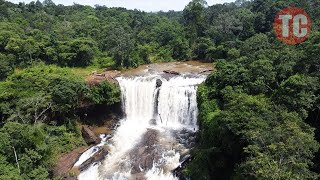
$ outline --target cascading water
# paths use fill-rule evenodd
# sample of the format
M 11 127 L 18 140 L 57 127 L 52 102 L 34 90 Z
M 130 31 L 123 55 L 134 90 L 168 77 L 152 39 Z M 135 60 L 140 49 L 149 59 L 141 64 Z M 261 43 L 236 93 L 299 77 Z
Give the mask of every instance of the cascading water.
M 181 159 L 187 154 L 190 147 L 192 147 L 195 131 L 197 131 L 197 115 L 198 111 L 197 107 L 196 98 L 197 85 L 201 83 L 205 80 L 206 76 L 198 75 L 181 75 L 166 79 L 159 75 L 146 75 L 148 76 L 130 77 L 121 77 L 117 78 L 122 91 L 122 101 L 125 117 L 121 122 L 113 137 L 108 142 L 109 153 L 103 162 L 98 164 L 93 164 L 79 175 L 77 179 L 84 180 L 112 179 L 116 180 L 121 179 L 162 179 L 166 180 L 175 179 L 171 171 L 178 167 Z

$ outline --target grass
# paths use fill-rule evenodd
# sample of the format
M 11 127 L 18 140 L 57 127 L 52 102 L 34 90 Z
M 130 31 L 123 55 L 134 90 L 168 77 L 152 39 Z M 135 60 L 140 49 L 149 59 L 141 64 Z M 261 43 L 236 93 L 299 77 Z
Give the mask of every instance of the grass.
M 104 69 L 106 68 L 100 68 L 96 66 L 89 66 L 87 67 L 78 67 L 70 68 L 70 71 L 75 74 L 81 76 L 83 78 L 85 78 L 91 74 L 93 73 L 91 72 L 97 71 L 95 72 L 100 73 L 106 70 Z

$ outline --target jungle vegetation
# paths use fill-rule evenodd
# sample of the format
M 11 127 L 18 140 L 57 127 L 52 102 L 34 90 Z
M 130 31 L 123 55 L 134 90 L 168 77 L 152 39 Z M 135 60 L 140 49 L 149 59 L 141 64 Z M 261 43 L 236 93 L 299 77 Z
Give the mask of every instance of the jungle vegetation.
M 207 6 L 205 0 L 192 0 L 181 12 L 146 12 L 121 8 L 111 8 L 97 5 L 93 7 L 76 4 L 69 6 L 58 5 L 49 0 L 15 4 L 0 0 L 0 172 L 0 179 L 52 179 L 51 170 L 60 154 L 85 144 L 80 135 L 78 124 L 81 120 L 75 111 L 85 103 L 113 105 L 120 102 L 120 89 L 113 84 L 106 82 L 93 88 L 84 82 L 83 73 L 94 69 L 124 69 L 155 62 L 182 61 L 194 59 L 214 63 L 216 69 L 199 88 L 198 95 L 200 129 L 197 148 L 192 151 L 194 159 L 185 171 L 186 176 L 196 179 L 318 179 L 320 171 L 320 155 L 319 151 L 320 131 L 319 117 L 320 113 L 320 9 L 318 0 L 301 1 L 297 0 L 238 0 L 233 3 L 229 3 Z M 276 13 L 287 6 L 294 6 L 302 8 L 310 15 L 313 25 L 312 33 L 306 41 L 297 45 L 286 45 L 276 39 L 273 29 L 273 20 Z

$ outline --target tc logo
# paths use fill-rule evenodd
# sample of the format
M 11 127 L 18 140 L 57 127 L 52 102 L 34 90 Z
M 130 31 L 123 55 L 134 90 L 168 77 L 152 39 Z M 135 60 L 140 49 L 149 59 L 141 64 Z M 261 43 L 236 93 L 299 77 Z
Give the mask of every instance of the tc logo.
M 306 40 L 309 35 L 311 31 L 311 20 L 308 14 L 302 9 L 295 7 L 288 7 L 286 8 L 281 10 L 276 16 L 274 20 L 274 30 L 278 39 L 283 42 L 289 44 L 297 44 L 302 42 Z

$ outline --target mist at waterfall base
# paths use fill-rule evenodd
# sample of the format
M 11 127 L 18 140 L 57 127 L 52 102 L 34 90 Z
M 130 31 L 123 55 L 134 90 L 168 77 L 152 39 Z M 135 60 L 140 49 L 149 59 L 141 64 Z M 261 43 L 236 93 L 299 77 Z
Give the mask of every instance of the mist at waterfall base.
M 125 118 L 120 121 L 120 125 L 111 139 L 106 142 L 110 151 L 103 162 L 93 164 L 78 176 L 78 180 L 92 180 L 109 179 L 115 180 L 138 179 L 145 179 L 164 180 L 177 179 L 171 172 L 178 167 L 180 162 L 184 155 L 188 154 L 189 149 L 193 146 L 195 138 L 195 133 L 198 129 L 197 122 L 197 116 L 198 112 L 196 100 L 196 96 L 197 86 L 205 80 L 206 76 L 200 75 L 181 75 L 166 79 L 157 74 L 137 77 L 119 77 L 117 80 L 121 88 L 123 109 L 125 113 Z M 84 156 L 92 156 L 92 152 Z

